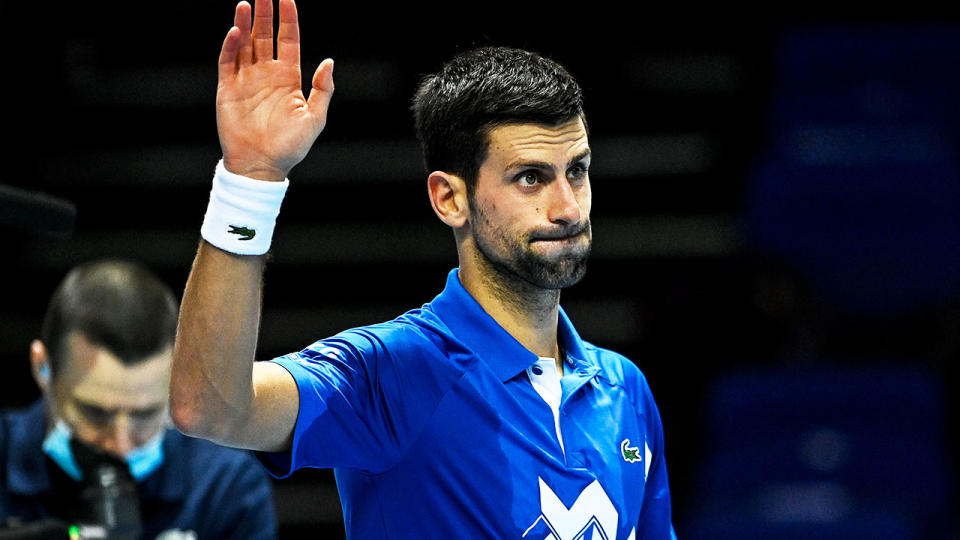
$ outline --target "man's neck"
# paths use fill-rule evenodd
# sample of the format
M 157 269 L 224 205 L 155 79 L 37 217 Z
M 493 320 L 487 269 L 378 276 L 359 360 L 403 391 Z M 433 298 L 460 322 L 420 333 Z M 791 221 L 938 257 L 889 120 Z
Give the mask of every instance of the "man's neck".
M 462 285 L 490 316 L 527 349 L 538 356 L 554 358 L 560 364 L 557 335 L 560 290 L 541 289 L 515 276 L 505 276 L 499 271 L 489 266 L 484 267 L 474 264 L 460 264 L 459 278 Z

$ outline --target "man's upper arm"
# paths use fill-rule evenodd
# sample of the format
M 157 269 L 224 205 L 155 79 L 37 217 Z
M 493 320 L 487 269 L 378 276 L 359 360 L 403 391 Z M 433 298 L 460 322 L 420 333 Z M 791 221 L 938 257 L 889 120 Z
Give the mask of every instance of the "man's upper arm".
M 302 351 L 274 359 L 275 368 L 287 371 L 299 391 L 299 419 L 295 411 L 287 418 L 295 430 L 285 443 L 288 451 L 256 454 L 274 475 L 282 477 L 301 467 L 346 467 L 376 473 L 383 472 L 402 459 L 408 447 L 418 436 L 445 394 L 462 376 L 465 364 L 450 361 L 442 350 L 418 328 L 404 322 L 393 322 L 352 329 L 313 344 Z
M 236 446 L 270 452 L 278 452 L 290 449 L 299 409 L 299 394 L 296 382 L 291 374 L 281 366 L 272 362 L 262 361 L 253 363 L 253 405 L 247 421 L 237 436 Z

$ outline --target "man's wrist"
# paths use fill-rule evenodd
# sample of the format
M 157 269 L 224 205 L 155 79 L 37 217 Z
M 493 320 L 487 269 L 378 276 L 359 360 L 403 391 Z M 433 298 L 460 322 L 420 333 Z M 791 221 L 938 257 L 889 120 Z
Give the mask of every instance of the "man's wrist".
M 207 210 L 201 230 L 202 237 L 209 243 L 228 252 L 243 255 L 261 255 L 269 251 L 276 220 L 284 196 L 290 180 L 274 181 L 264 181 L 239 175 L 228 171 L 222 159 L 217 166 Z
M 276 182 L 282 182 L 286 179 L 289 172 L 278 167 L 256 161 L 242 160 L 234 160 L 224 157 L 221 161 L 225 169 L 229 172 L 236 175 L 257 180 Z

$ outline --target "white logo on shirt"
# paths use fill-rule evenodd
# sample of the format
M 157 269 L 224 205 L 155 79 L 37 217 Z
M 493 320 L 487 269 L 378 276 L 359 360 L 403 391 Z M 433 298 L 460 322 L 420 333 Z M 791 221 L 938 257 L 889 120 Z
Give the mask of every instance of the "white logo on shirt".
M 337 348 L 331 347 L 324 347 L 318 351 L 321 355 L 329 357 L 336 360 L 342 360 L 342 356 L 341 352 Z
M 616 538 L 619 516 L 615 506 L 596 479 L 582 491 L 573 504 L 568 509 L 543 479 L 538 477 L 540 493 L 541 514 L 524 533 L 523 538 L 536 530 L 536 535 L 545 534 L 541 538 L 553 540 L 612 540 Z M 628 540 L 634 539 L 635 531 L 631 531 Z

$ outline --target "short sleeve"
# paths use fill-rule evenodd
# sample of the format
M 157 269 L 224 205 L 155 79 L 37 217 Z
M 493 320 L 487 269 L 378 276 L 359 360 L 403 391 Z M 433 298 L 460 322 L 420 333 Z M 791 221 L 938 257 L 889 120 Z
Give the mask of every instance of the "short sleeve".
M 320 341 L 301 351 L 271 360 L 289 371 L 295 380 L 299 391 L 299 410 L 290 452 L 255 454 L 273 475 L 283 477 L 302 467 L 345 467 L 376 473 L 383 472 L 400 460 L 411 443 L 417 436 L 442 397 L 459 376 L 461 370 L 451 363 L 441 347 L 416 327 L 384 323 L 376 326 L 350 330 Z

